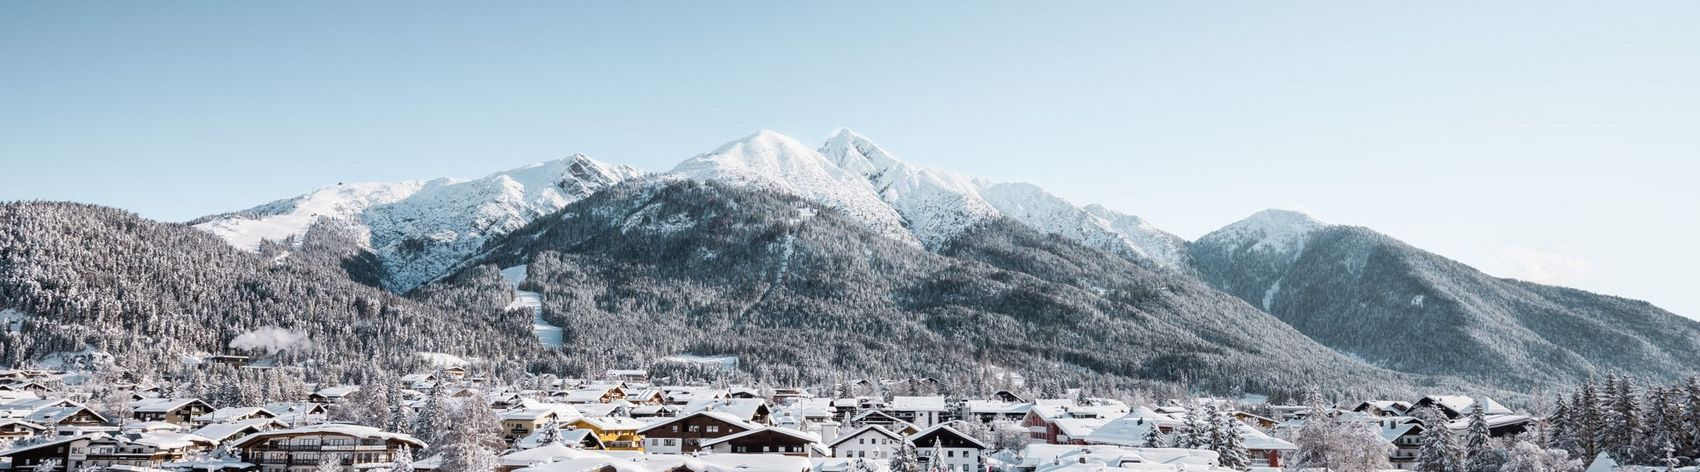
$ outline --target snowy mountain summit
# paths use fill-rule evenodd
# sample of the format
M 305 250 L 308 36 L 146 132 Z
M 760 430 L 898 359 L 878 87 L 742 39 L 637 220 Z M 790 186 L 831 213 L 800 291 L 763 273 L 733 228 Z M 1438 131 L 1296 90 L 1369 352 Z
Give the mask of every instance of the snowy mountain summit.
M 325 187 L 299 197 L 269 203 L 247 210 L 201 218 L 191 222 L 197 228 L 218 235 L 239 248 L 254 250 L 261 241 L 281 241 L 301 238 L 313 224 L 326 220 L 347 225 L 365 237 L 369 249 L 379 256 L 388 272 L 387 287 L 402 292 L 437 277 L 479 249 L 487 240 L 507 233 L 610 185 L 642 176 L 642 172 L 627 166 L 609 165 L 579 154 L 564 159 L 533 164 L 474 179 L 442 179 L 388 183 L 353 183 Z

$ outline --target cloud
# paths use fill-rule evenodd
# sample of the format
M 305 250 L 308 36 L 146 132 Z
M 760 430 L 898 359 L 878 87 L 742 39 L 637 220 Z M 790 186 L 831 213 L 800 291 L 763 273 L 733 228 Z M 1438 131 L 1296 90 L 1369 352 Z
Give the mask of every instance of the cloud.
M 1577 252 L 1568 248 L 1549 250 L 1517 245 L 1511 245 L 1500 249 L 1498 259 L 1499 273 L 1504 276 L 1538 283 L 1559 285 L 1572 283 L 1587 277 L 1592 271 L 1592 267 L 1588 259 Z
M 255 329 L 237 336 L 228 344 L 231 348 L 251 350 L 263 350 L 269 354 L 306 348 L 311 346 L 311 342 L 307 335 L 303 332 L 272 326 L 268 326 Z

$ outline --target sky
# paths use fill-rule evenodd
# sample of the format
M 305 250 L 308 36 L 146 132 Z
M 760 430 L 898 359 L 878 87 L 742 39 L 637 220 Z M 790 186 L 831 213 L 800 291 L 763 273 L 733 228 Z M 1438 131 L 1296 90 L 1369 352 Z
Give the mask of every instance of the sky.
M 763 128 L 818 142 L 839 126 L 853 128 L 912 164 L 1000 180 L 1033 182 L 1079 203 L 1102 203 L 1191 239 L 1265 208 L 1297 209 L 1332 223 L 1366 226 L 1496 274 L 1640 299 L 1700 319 L 1700 294 L 1692 277 L 1700 259 L 1700 33 L 1700 2 L 1608 2 L 878 2 L 92 2 L 0 2 L 0 200 L 43 199 L 103 203 L 169 222 L 248 207 L 335 183 L 475 176 L 578 153 L 654 171 Z

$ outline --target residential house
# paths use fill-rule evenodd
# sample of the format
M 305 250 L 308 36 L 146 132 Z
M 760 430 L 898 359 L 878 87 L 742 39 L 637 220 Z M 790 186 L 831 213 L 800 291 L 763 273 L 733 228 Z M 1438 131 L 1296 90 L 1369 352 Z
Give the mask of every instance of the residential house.
M 39 443 L 11 448 L 0 452 L 0 463 L 6 463 L 13 472 L 65 472 L 70 470 L 68 461 L 73 445 L 80 444 L 85 445 L 100 434 L 89 434 L 67 436 Z M 45 464 L 53 464 L 53 467 L 46 469 L 39 467 Z
M 702 448 L 717 453 L 746 454 L 772 454 L 802 457 L 822 457 L 830 455 L 818 436 L 789 428 L 777 427 L 764 427 L 721 437 L 703 440 L 698 444 Z
M 1412 404 L 1410 411 L 1420 408 L 1429 407 L 1437 408 L 1450 419 L 1455 419 L 1467 416 L 1475 406 L 1476 399 L 1468 396 L 1458 395 L 1429 395 Z M 1489 398 L 1484 397 L 1485 403 L 1484 413 L 1488 415 L 1510 414 L 1514 412 Z
M 0 441 L 14 441 L 31 438 L 49 431 L 47 427 L 24 421 L 13 419 L 0 420 Z
M 941 396 L 894 396 L 885 410 L 894 417 L 922 428 L 926 428 L 941 422 L 946 410 L 945 398 Z
M 590 450 L 606 450 L 605 446 L 593 430 L 586 429 L 560 429 L 558 443 L 579 449 Z M 544 431 L 539 430 L 513 444 L 515 449 L 523 450 L 546 446 L 541 442 Z
M 982 442 L 953 428 L 947 424 L 938 424 L 911 435 L 906 439 L 916 447 L 922 459 L 930 464 L 932 470 L 942 469 L 953 472 L 973 472 L 982 470 L 982 458 L 988 446 Z M 932 457 L 937 451 L 945 454 L 942 459 Z
M 132 418 L 141 421 L 159 421 L 181 425 L 197 424 L 197 418 L 213 412 L 215 408 L 207 402 L 193 398 L 175 398 L 169 399 L 155 398 L 135 402 L 132 407 Z
M 338 402 L 349 395 L 353 394 L 360 391 L 360 386 L 345 385 L 322 388 L 308 395 L 308 400 L 312 402 L 326 404 L 333 404 Z
M 565 423 L 580 417 L 580 412 L 571 405 L 538 402 L 533 400 L 524 400 L 517 406 L 500 412 L 499 416 L 502 424 L 503 440 L 510 445 L 553 422 Z
M 876 425 L 867 425 L 840 436 L 830 443 L 828 447 L 832 452 L 833 457 L 844 458 L 864 458 L 882 461 L 887 460 L 901 445 L 906 440 L 905 436 Z
M 424 448 L 426 444 L 407 434 L 387 432 L 372 427 L 342 424 L 321 424 L 287 429 L 265 431 L 247 435 L 235 443 L 245 461 L 255 464 L 260 472 L 316 472 L 322 456 L 331 454 L 344 469 L 350 471 L 369 468 L 382 464 L 393 462 L 394 455 L 403 448 L 414 449 Z
M 569 427 L 592 431 L 598 438 L 604 449 L 611 450 L 627 450 L 632 451 L 643 450 L 643 437 L 637 432 L 646 426 L 646 422 L 632 418 L 616 417 L 581 417 L 569 423 Z
M 192 454 L 211 449 L 215 445 L 211 440 L 192 434 L 165 432 L 153 432 L 90 436 L 87 440 L 72 442 L 67 462 L 71 470 L 85 470 L 91 468 L 107 468 L 123 466 L 145 469 L 159 469 L 167 463 L 181 460 Z
M 652 424 L 637 431 L 643 438 L 644 450 L 649 453 L 668 454 L 689 454 L 701 450 L 701 442 L 752 430 L 761 429 L 763 425 L 751 422 L 746 419 L 724 411 L 699 411 L 682 416 Z
M 1406 416 L 1411 413 L 1412 404 L 1408 402 L 1398 401 L 1384 401 L 1368 401 L 1362 402 L 1353 408 L 1352 411 L 1364 413 L 1371 416 L 1384 417 L 1395 417 Z

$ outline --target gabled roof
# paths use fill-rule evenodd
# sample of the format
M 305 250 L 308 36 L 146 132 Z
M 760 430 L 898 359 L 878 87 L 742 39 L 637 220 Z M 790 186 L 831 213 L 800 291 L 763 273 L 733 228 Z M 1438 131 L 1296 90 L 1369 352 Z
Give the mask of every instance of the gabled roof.
M 249 435 L 240 439 L 236 446 L 244 446 L 256 443 L 272 437 L 306 434 L 336 434 L 365 439 L 397 440 L 421 448 L 426 447 L 425 443 L 410 435 L 402 433 L 386 432 L 374 427 L 345 424 L 320 424 L 286 429 L 265 431 Z
M 697 412 L 656 422 L 640 429 L 636 432 L 643 434 L 649 431 L 657 429 L 663 426 L 682 421 L 697 416 L 703 416 L 711 418 L 750 430 L 761 429 L 763 426 L 724 412 L 718 411 L 700 411 Z
M 836 448 L 838 444 L 863 434 L 871 432 L 875 434 L 882 435 L 894 440 L 904 440 L 905 437 L 877 425 L 866 425 L 847 434 L 841 435 L 828 445 L 829 448 Z
M 903 411 L 934 411 L 941 412 L 946 410 L 946 399 L 942 396 L 894 396 L 888 408 L 892 410 Z
M 986 444 L 943 423 L 941 423 L 912 434 L 907 439 L 913 443 L 920 439 L 933 434 L 948 434 L 956 436 L 983 449 L 990 448 Z M 917 443 L 917 447 L 922 447 L 927 445 Z
M 59 439 L 28 445 L 11 448 L 0 452 L 0 457 L 11 456 L 23 452 L 40 448 L 56 446 L 84 439 L 92 439 L 102 436 L 99 434 L 83 434 L 64 437 Z
M 581 421 L 602 432 L 617 431 L 635 431 L 648 425 L 649 423 L 638 419 L 623 417 L 583 417 L 576 421 Z
M 706 439 L 699 442 L 699 445 L 706 447 L 736 439 L 750 436 L 766 432 L 771 432 L 794 438 L 815 445 L 820 445 L 820 438 L 815 435 L 790 428 L 780 427 L 766 427 L 764 428 L 754 429 L 734 434 L 711 439 Z
M 195 398 L 172 398 L 168 399 L 160 398 L 151 398 L 134 402 L 133 407 L 133 411 L 139 413 L 164 413 L 172 411 L 197 403 L 204 405 L 210 409 L 211 405 L 205 402 Z

